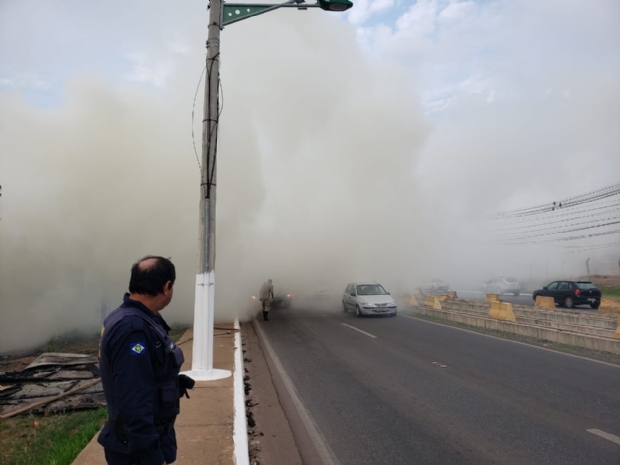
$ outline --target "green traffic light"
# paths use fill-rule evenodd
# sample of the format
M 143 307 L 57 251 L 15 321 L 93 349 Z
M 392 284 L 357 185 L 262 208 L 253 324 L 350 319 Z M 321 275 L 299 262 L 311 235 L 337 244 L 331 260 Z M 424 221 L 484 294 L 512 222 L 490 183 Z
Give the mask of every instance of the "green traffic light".
M 350 9 L 353 5 L 352 1 L 346 0 L 317 0 L 321 8 L 326 11 L 344 11 Z

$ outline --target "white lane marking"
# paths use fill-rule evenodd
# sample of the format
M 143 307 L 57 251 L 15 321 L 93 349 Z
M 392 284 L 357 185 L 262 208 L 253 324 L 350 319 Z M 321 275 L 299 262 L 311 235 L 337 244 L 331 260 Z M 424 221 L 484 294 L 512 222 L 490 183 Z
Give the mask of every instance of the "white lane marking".
M 532 348 L 551 352 L 562 355 L 580 359 L 601 364 L 620 369 L 620 365 L 602 361 L 590 358 L 567 353 L 535 345 L 495 336 L 490 335 L 479 332 L 458 327 L 447 324 L 436 322 L 426 320 L 426 319 L 400 313 L 396 317 L 406 317 L 421 322 L 450 328 L 461 331 L 467 332 L 478 335 L 503 341 L 526 346 Z
M 371 338 L 377 338 L 377 337 L 354 326 L 343 323 L 341 323 L 342 325 L 352 329 L 361 333 Z
M 324 437 L 319 430 L 317 425 L 310 413 L 305 407 L 297 394 L 295 387 L 292 381 L 289 377 L 262 329 L 256 318 L 253 318 L 253 325 L 280 375 L 283 383 L 290 396 L 303 423 L 324 465 L 339 465 L 339 462 Z
M 235 334 L 234 387 L 234 423 L 233 436 L 235 465 L 249 465 L 248 437 L 247 432 L 247 423 L 245 403 L 245 397 L 243 377 L 243 366 L 242 347 L 239 320 L 235 319 L 234 326 L 237 330 Z
M 598 429 L 587 429 L 586 431 L 604 438 L 619 445 L 620 445 L 620 437 L 614 435 L 609 433 L 607 433 Z

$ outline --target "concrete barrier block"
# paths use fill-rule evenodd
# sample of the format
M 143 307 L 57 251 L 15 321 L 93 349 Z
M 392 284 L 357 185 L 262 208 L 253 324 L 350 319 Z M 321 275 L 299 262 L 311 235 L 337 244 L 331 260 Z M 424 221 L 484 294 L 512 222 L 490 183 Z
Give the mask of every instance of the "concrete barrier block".
M 418 302 L 414 294 L 404 294 L 403 299 L 405 304 L 413 306 L 417 306 L 418 304 Z
M 502 320 L 511 321 L 516 322 L 516 318 L 512 308 L 512 304 L 507 302 L 501 302 L 500 305 L 500 309 L 498 318 Z
M 438 297 L 436 296 L 431 296 L 427 295 L 426 297 L 425 295 L 425 306 L 429 308 L 437 309 L 441 310 L 441 303 Z
M 491 301 L 491 307 L 488 316 L 491 318 L 499 319 L 500 317 L 501 307 L 501 303 L 498 301 Z
M 440 295 L 436 297 L 440 300 L 438 301 L 442 302 L 448 300 L 448 296 L 446 295 Z
M 554 309 L 556 308 L 554 299 L 551 297 L 537 296 L 536 299 L 535 303 L 535 307 L 540 308 Z
M 500 297 L 499 294 L 486 294 L 485 301 L 488 302 L 500 301 Z
M 617 327 L 615 332 L 614 337 L 620 339 L 620 317 L 618 317 Z
M 447 294 L 448 300 L 452 300 L 451 301 L 459 299 L 456 291 L 448 291 Z

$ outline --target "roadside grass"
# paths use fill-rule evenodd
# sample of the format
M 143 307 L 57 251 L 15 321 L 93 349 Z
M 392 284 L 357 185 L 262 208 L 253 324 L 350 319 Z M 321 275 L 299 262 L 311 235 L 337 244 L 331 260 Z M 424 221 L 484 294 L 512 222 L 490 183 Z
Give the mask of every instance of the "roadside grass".
M 31 465 L 35 464 L 50 465 L 70 465 L 76 457 L 103 425 L 107 416 L 107 410 L 104 406 L 95 410 L 69 412 L 62 414 L 55 414 L 47 416 L 31 415 L 11 418 L 0 422 L 0 455 L 2 464 L 11 465 Z
M 171 331 L 170 329 L 169 333 L 170 336 L 173 341 L 177 342 L 190 327 L 189 325 L 183 324 L 175 324 L 171 326 Z
M 598 286 L 601 291 L 603 296 L 606 297 L 615 297 L 620 298 L 620 288 L 615 286 L 603 285 L 598 285 Z
M 620 366 L 620 355 L 583 348 L 530 337 L 467 325 L 462 323 L 418 314 L 411 312 L 402 312 L 405 314 L 423 320 L 439 323 L 443 325 L 466 329 L 470 331 L 493 336 L 504 339 L 525 343 L 530 345 L 542 347 L 565 353 L 602 361 Z
M 27 415 L 17 416 L 0 421 L 0 465 L 69 465 L 102 427 L 107 417 L 107 407 L 101 407 L 95 410 L 69 412 L 46 415 Z M 71 332 L 54 337 L 37 349 L 37 353 L 48 352 L 64 352 L 97 355 L 100 334 L 87 334 Z M 176 342 L 189 327 L 188 325 L 173 325 L 170 332 L 171 338 Z

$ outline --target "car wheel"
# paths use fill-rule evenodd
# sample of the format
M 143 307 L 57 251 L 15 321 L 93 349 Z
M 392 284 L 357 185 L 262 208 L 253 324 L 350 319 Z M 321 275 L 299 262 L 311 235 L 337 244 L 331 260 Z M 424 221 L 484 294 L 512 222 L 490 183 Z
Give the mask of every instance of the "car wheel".
M 574 301 L 572 297 L 569 296 L 565 298 L 564 305 L 567 308 L 573 308 L 574 306 Z
M 358 304 L 356 307 L 356 315 L 359 319 L 360 318 L 363 316 L 361 312 L 361 310 Z
M 342 309 L 344 313 L 347 313 L 347 308 L 345 303 L 344 302 L 343 300 L 342 305 Z

